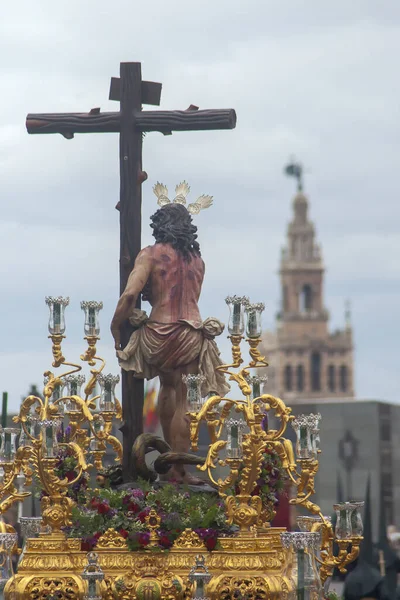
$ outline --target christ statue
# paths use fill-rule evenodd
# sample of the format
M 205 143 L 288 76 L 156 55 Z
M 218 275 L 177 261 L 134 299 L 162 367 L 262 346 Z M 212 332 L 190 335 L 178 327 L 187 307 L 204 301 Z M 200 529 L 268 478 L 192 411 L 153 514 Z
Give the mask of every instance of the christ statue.
M 202 321 L 198 306 L 205 270 L 205 266 L 197 239 L 197 227 L 193 225 L 191 213 L 195 213 L 211 204 L 211 197 L 203 196 L 185 208 L 186 196 L 190 188 L 185 182 L 176 187 L 176 197 L 172 203 L 168 200 L 166 188 L 158 183 L 154 188 L 160 208 L 151 218 L 151 226 L 155 240 L 154 245 L 144 248 L 138 255 L 124 291 L 119 300 L 111 325 L 111 329 L 120 365 L 124 370 L 133 371 L 135 377 L 150 379 L 158 376 L 160 380 L 158 403 L 159 416 L 165 440 L 175 452 L 188 452 L 190 445 L 189 421 L 187 413 L 186 387 L 181 377 L 186 374 L 203 374 L 202 396 L 212 393 L 224 396 L 230 388 L 223 375 L 215 368 L 222 364 L 214 337 L 222 333 L 225 326 L 213 317 Z M 127 318 L 136 328 L 125 348 L 120 347 L 120 326 Z M 182 465 L 176 465 L 168 472 L 168 478 L 189 483 L 197 481 L 187 473 Z M 150 316 L 134 307 L 139 294 L 152 305 Z

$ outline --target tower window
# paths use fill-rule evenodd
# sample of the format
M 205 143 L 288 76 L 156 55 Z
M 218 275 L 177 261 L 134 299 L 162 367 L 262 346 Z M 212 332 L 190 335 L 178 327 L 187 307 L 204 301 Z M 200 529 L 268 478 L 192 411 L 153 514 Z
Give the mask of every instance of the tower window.
M 286 391 L 292 391 L 293 384 L 292 379 L 292 369 L 291 365 L 287 365 L 284 372 L 285 386 Z
M 348 370 L 347 366 L 343 365 L 340 368 L 340 388 L 342 392 L 346 392 L 348 389 Z
M 321 356 L 319 352 L 313 352 L 311 356 L 311 391 L 320 391 L 321 387 Z
M 297 368 L 296 372 L 297 380 L 297 389 L 300 393 L 301 392 L 304 390 L 304 369 L 302 365 L 298 365 Z
M 328 368 L 327 376 L 328 382 L 328 389 L 331 393 L 335 391 L 336 384 L 335 377 L 335 366 L 333 365 L 329 365 Z
M 312 289 L 310 285 L 309 284 L 305 284 L 302 288 L 300 295 L 300 312 L 306 312 L 311 310 L 312 308 Z

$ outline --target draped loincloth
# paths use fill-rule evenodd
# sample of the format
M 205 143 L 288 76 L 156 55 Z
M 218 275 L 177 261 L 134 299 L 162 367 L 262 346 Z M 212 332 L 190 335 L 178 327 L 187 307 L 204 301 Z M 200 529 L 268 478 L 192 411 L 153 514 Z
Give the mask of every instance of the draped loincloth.
M 224 396 L 231 388 L 226 382 L 223 374 L 216 370 L 217 366 L 223 364 L 220 358 L 220 353 L 214 337 L 221 334 L 224 328 L 223 324 L 216 319 L 207 319 L 201 324 L 183 320 L 173 323 L 159 323 L 146 320 L 138 315 L 138 323 L 131 319 L 134 324 L 142 323 L 138 330 L 133 332 L 127 345 L 123 350 L 117 351 L 120 367 L 127 371 L 133 371 L 135 377 L 151 379 L 163 373 L 170 372 L 198 360 L 199 366 L 199 373 L 207 377 L 201 389 L 204 396 L 211 392 Z

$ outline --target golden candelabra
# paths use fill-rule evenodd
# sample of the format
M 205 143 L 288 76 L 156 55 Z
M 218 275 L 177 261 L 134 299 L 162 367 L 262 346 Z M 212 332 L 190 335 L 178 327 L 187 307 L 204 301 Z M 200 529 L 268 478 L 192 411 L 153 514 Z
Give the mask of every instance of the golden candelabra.
M 13 419 L 22 429 L 7 428 L 1 431 L 0 465 L 1 469 L 0 511 L 4 512 L 15 502 L 23 501 L 29 494 L 18 479 L 25 478 L 25 488 L 35 480 L 40 483 L 42 517 L 39 538 L 28 538 L 16 575 L 9 577 L 5 587 L 5 598 L 36 600 L 40 598 L 137 598 L 145 600 L 172 599 L 207 596 L 213 600 L 243 598 L 250 600 L 298 597 L 302 600 L 322 597 L 335 567 L 345 571 L 348 564 L 357 557 L 362 536 L 361 503 L 345 503 L 335 506 L 337 521 L 336 528 L 312 500 L 319 453 L 319 415 L 302 415 L 295 418 L 282 400 L 261 392 L 263 377 L 251 373 L 269 365 L 260 353 L 262 304 L 250 304 L 247 299 L 234 296 L 226 300 L 230 308 L 229 331 L 232 348 L 232 363 L 218 367 L 241 390 L 240 400 L 211 394 L 207 399 L 202 397 L 203 375 L 185 375 L 192 449 L 196 451 L 201 422 L 206 424 L 211 439 L 205 463 L 196 467 L 207 474 L 225 505 L 226 518 L 233 534 L 219 538 L 219 546 L 204 560 L 205 544 L 193 530 L 187 528 L 168 551 L 160 551 L 158 544 L 161 517 L 153 507 L 145 519 L 150 545 L 144 550 L 130 553 L 125 538 L 111 528 L 99 538 L 95 553 L 85 556 L 79 538 L 68 538 L 64 529 L 70 525 L 74 501 L 68 491 L 92 468 L 102 469 L 107 444 L 115 451 L 118 463 L 122 458 L 122 444 L 112 435 L 113 419 L 121 419 L 121 407 L 115 396 L 116 377 L 103 374 L 105 363 L 95 352 L 99 334 L 98 314 L 102 303 L 84 302 L 86 351 L 80 358 L 91 367 L 89 380 L 83 390 L 82 365 L 65 361 L 61 348 L 65 330 L 64 311 L 69 299 L 46 298 L 50 311 L 49 329 L 53 355 L 53 367 L 63 372 L 46 371 L 43 397 L 29 395 L 22 403 L 19 415 Z M 270 525 L 275 513 L 274 502 L 265 500 L 256 490 L 266 452 L 274 455 L 297 492 L 291 503 L 307 510 L 312 515 L 299 517 L 298 522 L 301 532 L 289 533 Z M 74 477 L 65 477 L 60 471 L 63 453 L 74 460 Z M 17 551 L 16 540 L 6 541 L 2 536 L 0 532 L 0 552 L 9 557 Z M 296 460 L 292 444 L 284 435 L 289 423 L 296 431 Z M 251 361 L 244 367 L 241 346 L 245 331 Z M 274 430 L 265 424 L 271 410 L 278 424 Z M 229 470 L 225 477 L 215 477 L 216 467 Z M 102 393 L 95 395 L 96 382 L 100 384 Z M 340 547 L 334 556 L 334 542 Z M 0 583 L 8 578 L 0 575 Z M 19 448 L 16 442 L 20 430 Z
M 296 418 L 291 414 L 292 410 L 280 399 L 267 394 L 260 394 L 260 378 L 253 377 L 253 386 L 250 385 L 250 369 L 266 368 L 268 364 L 258 349 L 261 339 L 261 314 L 264 309 L 264 304 L 249 304 L 248 299 L 234 296 L 226 299 L 230 309 L 229 331 L 232 348 L 232 363 L 218 368 L 232 381 L 236 382 L 242 394 L 242 398 L 238 400 L 213 395 L 202 404 L 201 399 L 201 376 L 190 376 L 186 378 L 193 409 L 189 414 L 192 448 L 196 451 L 200 424 L 203 420 L 207 424 L 211 442 L 205 464 L 196 468 L 206 471 L 225 503 L 228 522 L 238 525 L 238 538 L 250 538 L 268 531 L 275 513 L 273 504 L 264 506 L 260 496 L 252 493 L 261 472 L 263 454 L 266 448 L 272 450 L 280 458 L 282 466 L 296 490 L 296 496 L 290 503 L 304 508 L 314 515 L 306 520 L 299 519 L 304 531 L 319 533 L 320 547 L 315 559 L 319 566 L 319 574 L 322 584 L 326 584 L 336 567 L 344 574 L 348 564 L 357 558 L 362 537 L 362 523 L 359 511 L 363 503 L 347 502 L 334 507 L 337 514 L 337 524 L 334 532 L 330 517 L 323 516 L 319 506 L 312 502 L 311 497 L 315 493 L 314 482 L 318 469 L 320 415 L 301 415 Z M 247 324 L 246 331 L 251 361 L 244 368 L 240 346 L 244 331 L 243 312 L 247 313 Z M 262 426 L 264 415 L 273 410 L 280 427 L 276 429 L 267 429 Z M 296 462 L 291 441 L 283 437 L 289 422 L 297 433 Z M 227 478 L 215 480 L 213 472 L 217 465 L 230 468 Z M 233 410 L 243 416 L 242 420 L 233 419 L 229 416 Z M 334 557 L 334 542 L 338 543 L 339 553 Z M 226 457 L 218 460 L 218 454 L 226 449 Z M 235 494 L 227 494 L 234 486 L 239 491 Z M 284 539 L 290 549 L 290 536 Z M 224 428 L 228 439 L 223 439 Z

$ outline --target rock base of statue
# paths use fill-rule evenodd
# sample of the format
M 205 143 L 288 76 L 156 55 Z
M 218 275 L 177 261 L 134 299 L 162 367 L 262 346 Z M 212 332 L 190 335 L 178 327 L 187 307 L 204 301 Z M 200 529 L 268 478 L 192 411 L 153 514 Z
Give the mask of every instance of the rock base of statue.
M 199 485 L 181 484 L 175 484 L 178 489 L 183 490 L 187 490 L 192 493 L 200 493 L 213 494 L 217 497 L 219 497 L 218 491 L 207 483 Z M 132 482 L 130 483 L 124 483 L 116 486 L 116 490 L 121 490 L 140 489 L 142 484 L 136 482 Z M 167 481 L 157 481 L 152 484 L 153 489 L 159 489 L 171 484 Z

